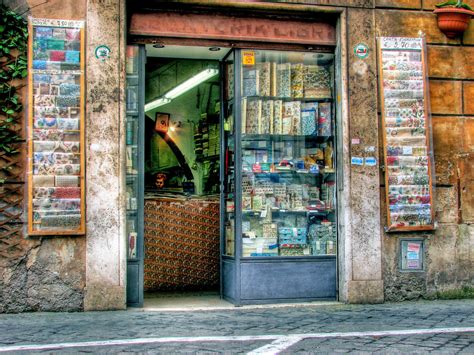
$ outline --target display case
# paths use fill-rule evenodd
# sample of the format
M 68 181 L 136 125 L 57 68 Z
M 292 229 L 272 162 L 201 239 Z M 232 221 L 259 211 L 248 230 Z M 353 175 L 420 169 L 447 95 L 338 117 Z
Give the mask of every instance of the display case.
M 433 197 L 434 189 L 434 158 L 431 135 L 431 120 L 429 108 L 429 93 L 426 63 L 426 47 L 423 38 L 380 37 L 378 41 L 379 55 L 379 73 L 382 119 L 385 166 L 385 191 L 387 211 L 387 232 L 431 230 L 435 229 Z
M 28 235 L 80 235 L 85 233 L 85 194 L 84 119 L 84 22 L 29 18 L 29 42 L 28 63 L 29 77 L 28 130 Z
M 143 306 L 143 262 L 144 256 L 143 233 L 143 205 L 144 183 L 143 177 L 144 165 L 143 150 L 144 126 L 144 115 L 143 111 L 144 103 L 144 83 L 143 77 L 145 52 L 143 47 L 137 46 L 127 46 L 126 53 L 126 111 L 125 134 L 126 156 L 126 188 L 125 192 L 126 214 L 127 258 L 127 302 L 129 306 Z
M 225 234 L 223 252 L 223 296 L 238 304 L 274 302 L 280 300 L 335 299 L 336 292 L 337 213 L 336 208 L 336 130 L 334 96 L 334 54 L 330 52 L 295 52 L 260 50 L 235 50 L 225 60 L 224 110 L 223 192 L 223 221 Z

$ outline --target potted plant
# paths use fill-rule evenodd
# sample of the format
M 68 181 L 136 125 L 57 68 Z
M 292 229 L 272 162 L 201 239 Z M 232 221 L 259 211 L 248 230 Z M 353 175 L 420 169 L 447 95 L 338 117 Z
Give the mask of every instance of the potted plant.
M 438 27 L 448 38 L 454 38 L 461 35 L 467 29 L 470 20 L 474 13 L 472 7 L 460 0 L 451 0 L 435 5 L 437 7 L 433 12 L 437 14 L 438 20 Z

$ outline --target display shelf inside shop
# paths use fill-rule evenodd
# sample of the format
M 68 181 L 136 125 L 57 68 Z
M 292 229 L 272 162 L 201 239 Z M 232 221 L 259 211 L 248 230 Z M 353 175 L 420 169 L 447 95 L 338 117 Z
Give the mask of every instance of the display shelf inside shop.
M 269 96 L 244 96 L 248 99 L 258 99 L 273 100 L 290 101 L 311 102 L 331 102 L 334 101 L 330 98 L 303 98 L 289 97 Z

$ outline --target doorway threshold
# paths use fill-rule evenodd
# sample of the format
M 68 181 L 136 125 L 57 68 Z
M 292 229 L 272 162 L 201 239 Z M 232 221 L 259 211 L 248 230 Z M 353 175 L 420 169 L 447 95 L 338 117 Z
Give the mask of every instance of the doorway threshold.
M 289 303 L 275 303 L 252 305 L 247 305 L 237 306 L 221 298 L 218 292 L 207 291 L 205 292 L 183 292 L 149 293 L 145 293 L 143 308 L 127 308 L 131 311 L 144 311 L 175 312 L 198 311 L 207 311 L 241 309 L 252 309 L 275 308 L 313 306 L 323 306 L 340 305 L 344 303 L 336 301 L 313 301 Z
M 144 298 L 144 305 L 142 309 L 146 311 L 184 311 L 207 310 L 213 310 L 230 309 L 235 308 L 233 304 L 221 298 L 218 291 L 202 291 L 200 292 L 165 292 L 145 293 Z

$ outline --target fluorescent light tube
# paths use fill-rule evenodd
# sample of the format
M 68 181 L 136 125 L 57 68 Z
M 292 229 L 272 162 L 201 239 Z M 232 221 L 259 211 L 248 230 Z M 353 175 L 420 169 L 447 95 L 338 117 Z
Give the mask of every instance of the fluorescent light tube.
M 172 101 L 171 100 L 176 98 L 187 92 L 202 83 L 218 74 L 218 69 L 206 69 L 185 81 L 177 86 L 166 93 L 161 97 L 150 102 L 145 105 L 145 112 L 150 111 L 158 107 L 166 104 Z
M 160 98 L 156 99 L 147 104 L 146 103 L 144 108 L 146 113 L 147 112 L 150 111 L 160 106 L 162 106 L 166 104 L 171 102 L 171 100 L 167 98 Z

